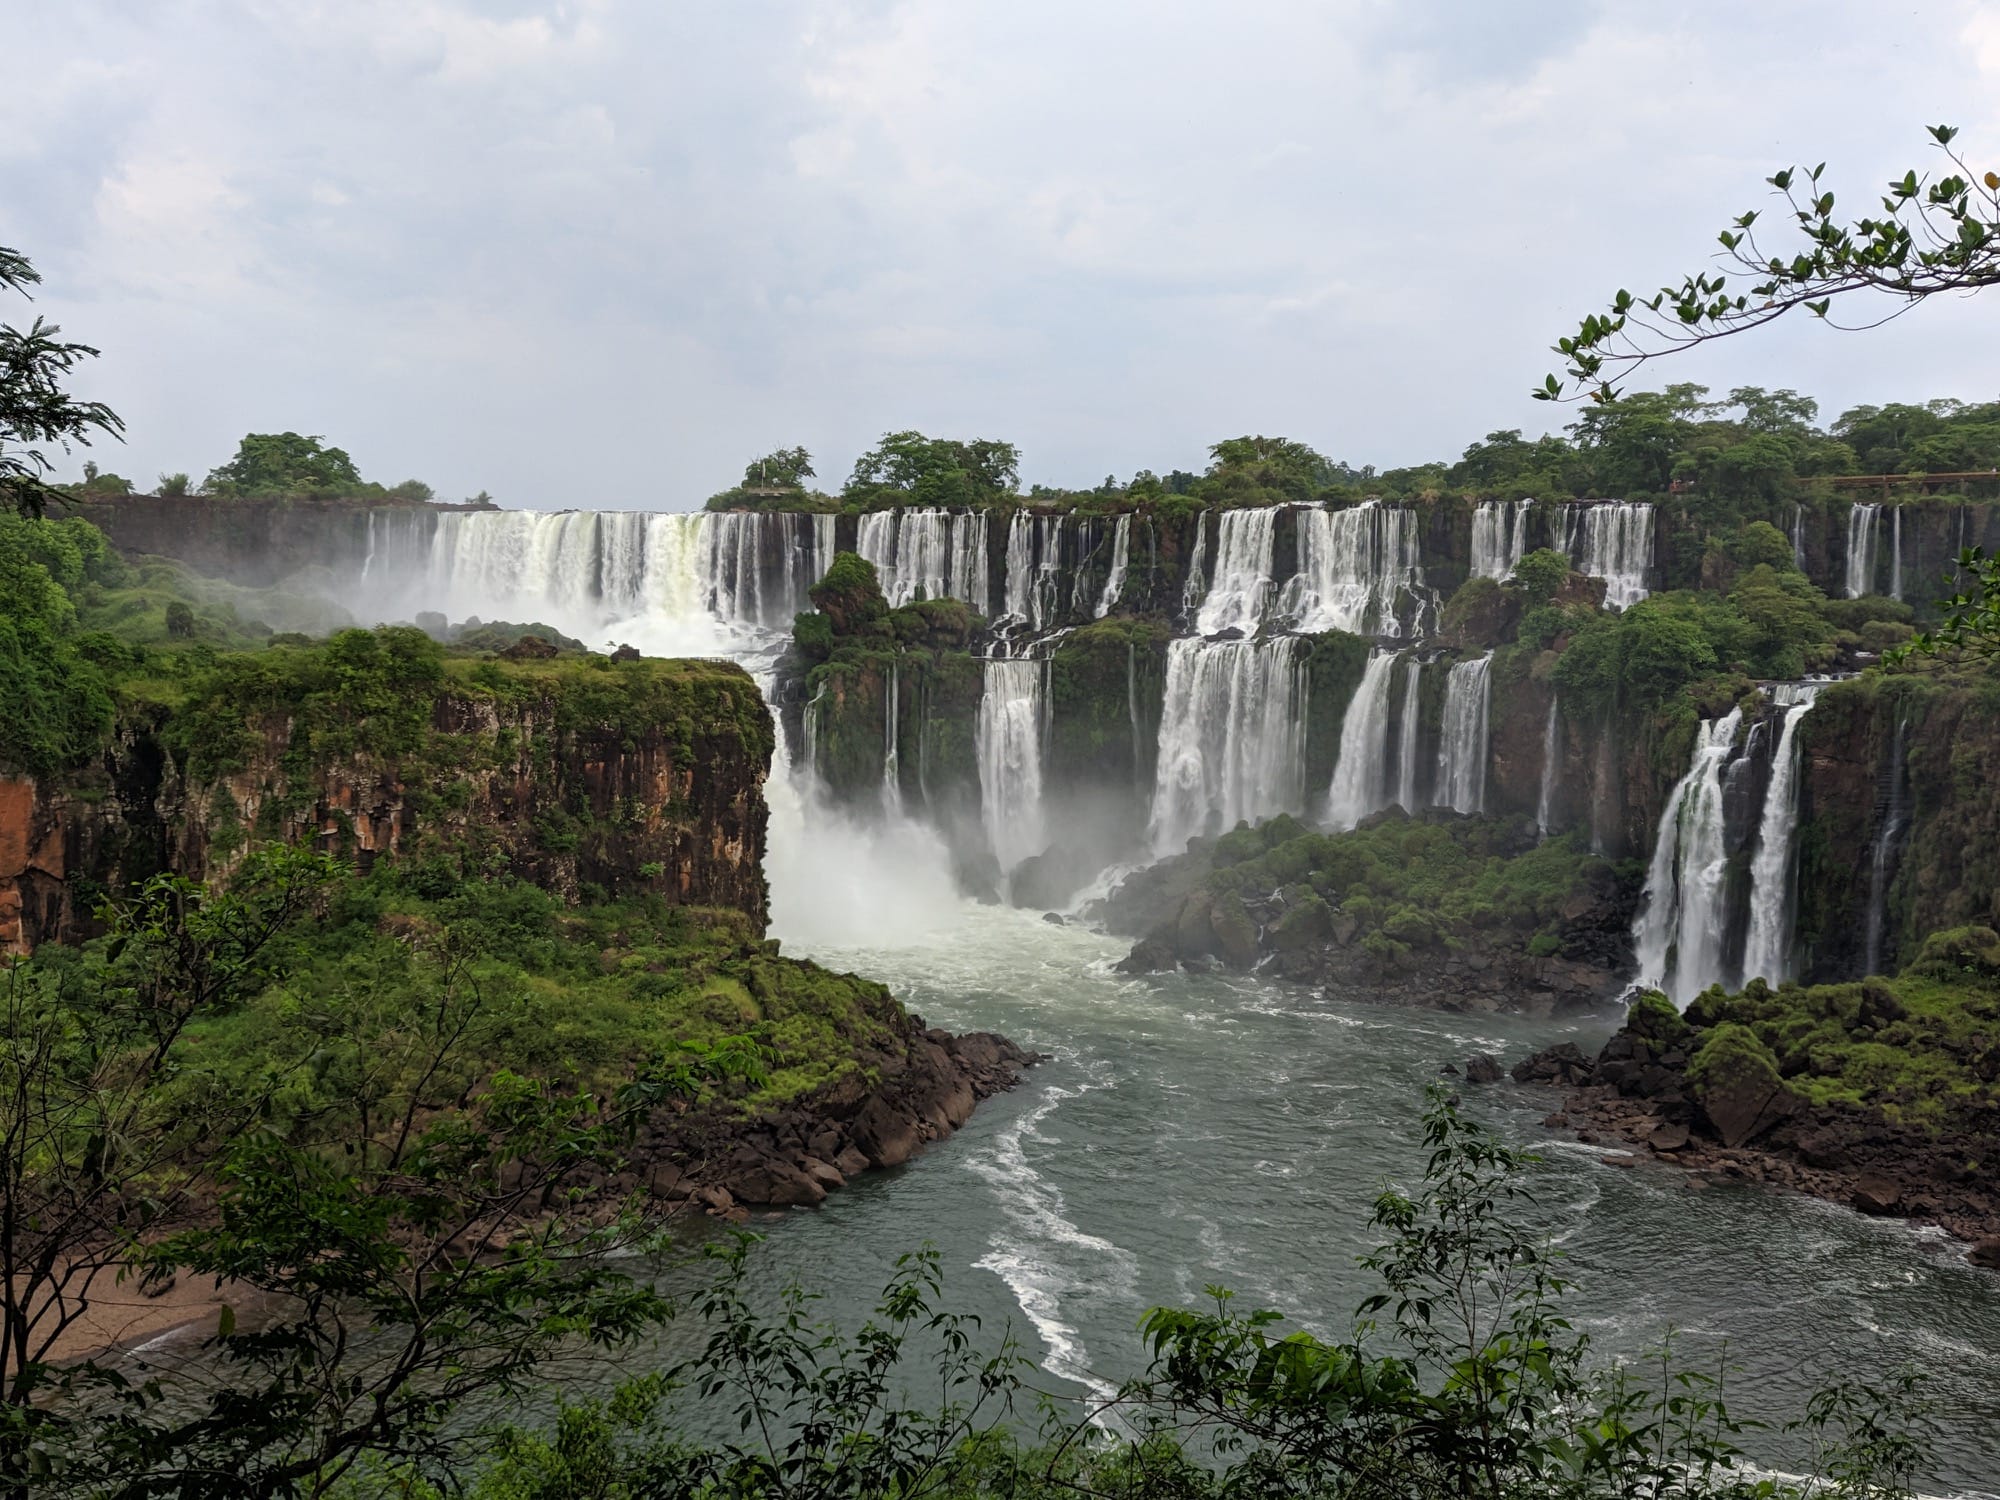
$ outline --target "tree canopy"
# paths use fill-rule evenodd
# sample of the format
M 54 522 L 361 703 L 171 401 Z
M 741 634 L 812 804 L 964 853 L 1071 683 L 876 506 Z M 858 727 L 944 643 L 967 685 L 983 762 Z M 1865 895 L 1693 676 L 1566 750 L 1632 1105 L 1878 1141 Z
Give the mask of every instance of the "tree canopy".
M 353 490 L 364 483 L 356 466 L 346 450 L 325 445 L 321 437 L 288 432 L 272 434 L 250 433 L 243 438 L 233 459 L 209 472 L 204 488 L 218 494 L 281 494 L 317 490 Z
M 961 506 L 989 501 L 1012 493 L 1018 480 L 1019 450 L 1014 444 L 981 438 L 967 441 L 929 437 L 913 430 L 885 434 L 878 444 L 858 458 L 843 491 L 844 499 L 866 503 Z
M 99 354 L 93 346 L 61 339 L 61 328 L 36 317 L 25 330 L 0 323 L 0 508 L 9 508 L 24 516 L 41 516 L 49 498 L 57 493 L 46 480 L 53 467 L 49 446 L 68 452 L 73 444 L 88 446 L 94 435 L 119 436 L 124 423 L 102 402 L 76 400 L 62 388 L 80 363 Z M 0 245 L 0 290 L 29 295 L 28 289 L 42 280 L 28 259 L 18 251 Z

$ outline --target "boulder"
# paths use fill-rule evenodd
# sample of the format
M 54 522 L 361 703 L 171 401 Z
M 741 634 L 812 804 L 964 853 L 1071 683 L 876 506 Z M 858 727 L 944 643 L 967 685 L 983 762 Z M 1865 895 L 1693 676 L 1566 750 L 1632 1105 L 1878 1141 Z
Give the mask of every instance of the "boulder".
M 1503 1076 L 1502 1070 L 1497 1060 L 1487 1054 L 1479 1054 L 1466 1061 L 1463 1075 L 1468 1083 L 1489 1084 L 1499 1082 Z
M 1239 894 L 1230 892 L 1216 898 L 1211 905 L 1208 918 L 1216 949 L 1229 968 L 1246 972 L 1255 967 L 1260 955 L 1257 927 Z
M 1990 1236 L 1976 1241 L 1969 1249 L 1967 1258 L 1972 1265 L 1996 1269 L 2000 1269 L 2000 1236 Z
M 1878 1172 L 1863 1173 L 1855 1187 L 1851 1199 L 1852 1207 L 1865 1214 L 1883 1216 L 1895 1214 L 1903 1202 L 1903 1185 L 1894 1178 Z
M 1688 1125 L 1672 1122 L 1665 1122 L 1654 1128 L 1646 1138 L 1646 1144 L 1656 1152 L 1668 1153 L 1678 1151 L 1686 1147 L 1691 1139 Z
M 878 1096 L 870 1100 L 853 1122 L 853 1140 L 871 1164 L 878 1167 L 898 1166 L 907 1161 L 921 1143 L 922 1138 L 915 1122 L 894 1109 Z
M 1565 1042 L 1543 1050 L 1516 1064 L 1510 1074 L 1516 1082 L 1565 1086 L 1580 1086 L 1591 1082 L 1593 1065 L 1575 1044 Z
M 1797 1110 L 1798 1101 L 1781 1078 L 1775 1057 L 1748 1027 L 1728 1022 L 1714 1029 L 1698 1051 L 1688 1075 L 1691 1090 L 1711 1128 L 1727 1148 L 1737 1148 L 1765 1132 Z

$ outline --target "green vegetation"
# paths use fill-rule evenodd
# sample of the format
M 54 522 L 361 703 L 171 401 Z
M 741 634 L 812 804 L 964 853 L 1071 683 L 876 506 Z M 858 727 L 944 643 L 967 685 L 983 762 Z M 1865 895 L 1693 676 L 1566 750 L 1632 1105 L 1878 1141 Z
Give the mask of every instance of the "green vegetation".
M 1689 1066 L 1691 1083 L 1721 1070 L 1752 1070 L 1817 1105 L 1841 1105 L 1877 1114 L 1895 1123 L 1945 1133 L 1989 1105 L 2000 1069 L 2000 938 L 1988 927 L 1966 927 L 1933 934 L 1899 976 L 1842 984 L 1772 988 L 1755 980 L 1736 996 L 1712 989 L 1689 1006 L 1685 1021 L 1703 1031 Z
M 62 329 L 37 317 L 25 330 L 0 323 L 0 510 L 37 518 L 59 493 L 46 480 L 54 465 L 47 449 L 90 444 L 94 436 L 118 437 L 124 423 L 103 403 L 74 400 L 62 387 L 79 365 L 99 352 L 89 345 L 60 339 Z M 26 294 L 41 278 L 25 255 L 0 245 L 0 291 Z
M 0 715 L 0 766 L 45 776 L 92 753 L 110 732 L 113 714 L 108 678 L 82 632 L 68 591 L 112 571 L 117 562 L 95 529 L 82 522 L 29 520 L 0 510 L 0 699 L 7 707 Z
M 219 496 L 309 496 L 385 500 L 427 501 L 434 497 L 430 486 L 411 479 L 390 488 L 363 480 L 351 457 L 341 448 L 325 445 L 321 437 L 285 432 L 273 434 L 247 434 L 241 441 L 234 458 L 209 472 L 202 491 Z
M 1369 826 L 1337 835 L 1316 833 L 1286 815 L 1221 836 L 1205 888 L 1213 895 L 1261 896 L 1279 890 L 1294 921 L 1315 926 L 1335 913 L 1354 924 L 1363 950 L 1388 961 L 1422 950 L 1449 950 L 1471 939 L 1524 950 L 1538 937 L 1547 939 L 1542 951 L 1561 952 L 1567 944 L 1562 912 L 1591 881 L 1616 879 L 1611 866 L 1589 853 L 1575 835 L 1536 844 L 1533 825 L 1503 818 L 1414 821 L 1392 814 Z

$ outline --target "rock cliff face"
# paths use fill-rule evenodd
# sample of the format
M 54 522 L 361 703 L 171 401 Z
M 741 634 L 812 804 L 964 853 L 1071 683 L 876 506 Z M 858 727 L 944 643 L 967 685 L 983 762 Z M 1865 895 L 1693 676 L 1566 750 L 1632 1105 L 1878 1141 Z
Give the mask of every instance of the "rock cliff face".
M 452 855 L 482 869 L 505 869 L 574 901 L 588 885 L 609 894 L 651 890 L 678 904 L 736 908 L 762 929 L 768 898 L 762 869 L 767 813 L 761 790 L 773 745 L 768 715 L 749 675 L 727 664 L 642 661 L 597 668 L 570 663 L 482 663 L 479 681 L 449 676 L 432 691 L 422 732 L 399 751 L 300 752 L 301 715 L 282 708 L 244 713 L 235 721 L 247 738 L 226 768 L 212 768 L 171 711 L 129 716 L 98 762 L 56 782 L 0 777 L 0 942 L 17 951 L 88 935 L 96 892 L 168 870 L 199 879 L 226 875 L 254 838 L 311 841 L 364 867 L 380 856 Z

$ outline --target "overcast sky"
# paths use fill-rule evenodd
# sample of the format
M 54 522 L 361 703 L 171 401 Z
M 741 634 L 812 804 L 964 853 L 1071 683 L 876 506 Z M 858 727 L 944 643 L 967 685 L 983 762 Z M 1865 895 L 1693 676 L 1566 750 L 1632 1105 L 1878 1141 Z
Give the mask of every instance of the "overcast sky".
M 127 417 L 130 440 L 98 461 L 135 479 L 222 463 L 246 430 L 300 429 L 343 444 L 370 478 L 424 477 L 450 498 L 487 488 L 508 505 L 693 507 L 769 447 L 804 443 L 832 488 L 875 436 L 894 427 L 1019 443 L 1025 481 L 1086 484 L 1139 469 L 1200 468 L 1209 442 L 1245 431 L 1287 435 L 1352 462 L 1394 466 L 1457 453 L 1488 430 L 1564 420 L 1524 394 L 1553 365 L 1546 346 L 1619 285 L 1649 288 L 1702 265 L 1718 227 L 1768 196 L 1762 179 L 1785 162 L 1825 160 L 1843 202 L 1860 209 L 1892 174 L 1931 162 L 1922 127 L 1957 122 L 1977 166 L 2000 165 L 2000 0 L 1952 3 L 1222 0 L 40 0 L 8 8 L 0 115 L 0 240 L 32 255 L 46 282 L 39 309 L 105 351 L 86 385 Z M 1820 399 L 1825 417 L 1861 401 L 2000 395 L 2000 293 L 1924 308 L 1887 331 L 1853 337 L 1784 326 L 1656 367 L 1660 378 L 1794 386 Z

